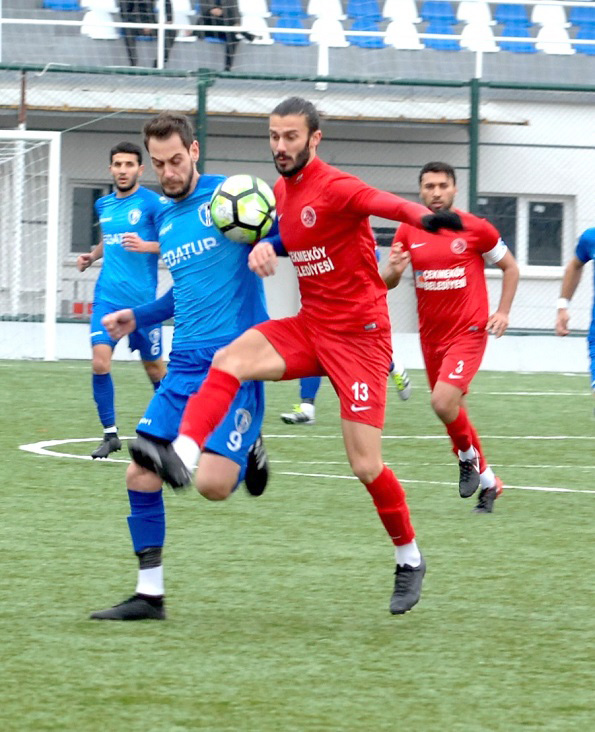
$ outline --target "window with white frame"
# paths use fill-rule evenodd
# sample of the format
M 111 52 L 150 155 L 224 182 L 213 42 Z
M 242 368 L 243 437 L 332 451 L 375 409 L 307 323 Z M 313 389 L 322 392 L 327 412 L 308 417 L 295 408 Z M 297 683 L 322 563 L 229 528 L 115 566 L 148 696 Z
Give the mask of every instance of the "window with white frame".
M 545 267 L 561 267 L 567 255 L 564 243 L 572 241 L 571 216 L 571 200 L 557 199 L 546 196 L 524 196 L 479 195 L 477 205 L 477 213 L 491 222 L 499 231 L 503 240 L 517 259 L 520 265 Z

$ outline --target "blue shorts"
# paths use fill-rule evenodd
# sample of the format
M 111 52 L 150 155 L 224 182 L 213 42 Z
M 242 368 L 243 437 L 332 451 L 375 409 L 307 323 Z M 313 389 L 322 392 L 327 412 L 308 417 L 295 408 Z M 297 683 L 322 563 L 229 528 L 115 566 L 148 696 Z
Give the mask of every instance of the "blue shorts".
M 154 361 L 160 358 L 162 354 L 162 327 L 159 325 L 135 330 L 128 337 L 129 348 L 132 352 L 138 350 L 143 361 Z M 114 348 L 118 341 L 111 338 L 101 321 L 104 316 L 119 309 L 108 303 L 99 301 L 93 303 L 93 311 L 90 325 L 91 345 L 106 344 Z
M 591 383 L 591 387 L 595 392 L 595 334 L 593 335 L 590 334 L 588 338 L 589 355 L 590 359 Z
M 189 397 L 199 389 L 207 375 L 215 352 L 221 346 L 181 352 L 171 351 L 166 376 L 148 406 L 137 427 L 138 433 L 172 441 L 177 435 L 183 412 Z M 264 383 L 249 381 L 243 383 L 224 420 L 211 435 L 205 445 L 206 449 L 230 459 L 241 467 L 240 480 L 243 479 L 248 451 L 257 438 L 261 430 L 264 413 Z

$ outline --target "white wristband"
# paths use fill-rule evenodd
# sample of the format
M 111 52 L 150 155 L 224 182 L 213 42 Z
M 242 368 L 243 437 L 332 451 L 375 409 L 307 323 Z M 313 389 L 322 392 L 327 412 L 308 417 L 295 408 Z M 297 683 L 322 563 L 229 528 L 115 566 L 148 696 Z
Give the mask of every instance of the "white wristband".
M 569 305 L 569 301 L 567 298 L 560 297 L 557 301 L 557 308 L 558 310 L 563 309 L 568 309 Z

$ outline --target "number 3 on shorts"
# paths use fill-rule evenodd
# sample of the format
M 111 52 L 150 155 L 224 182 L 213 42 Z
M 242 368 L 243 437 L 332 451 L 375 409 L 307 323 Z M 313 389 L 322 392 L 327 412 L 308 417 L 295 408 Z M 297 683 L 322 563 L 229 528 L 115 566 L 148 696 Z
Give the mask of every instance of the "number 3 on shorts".
M 368 385 L 363 382 L 354 382 L 351 388 L 354 394 L 354 401 L 367 401 L 369 398 Z

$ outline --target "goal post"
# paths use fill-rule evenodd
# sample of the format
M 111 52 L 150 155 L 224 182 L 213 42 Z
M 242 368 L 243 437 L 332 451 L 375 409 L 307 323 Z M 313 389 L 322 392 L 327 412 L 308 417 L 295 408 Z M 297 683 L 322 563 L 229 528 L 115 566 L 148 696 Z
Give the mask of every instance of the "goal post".
M 61 132 L 14 130 L 0 130 L 0 318 L 4 324 L 6 352 L 3 357 L 33 357 L 51 361 L 56 360 L 56 339 L 59 243 L 61 144 Z

